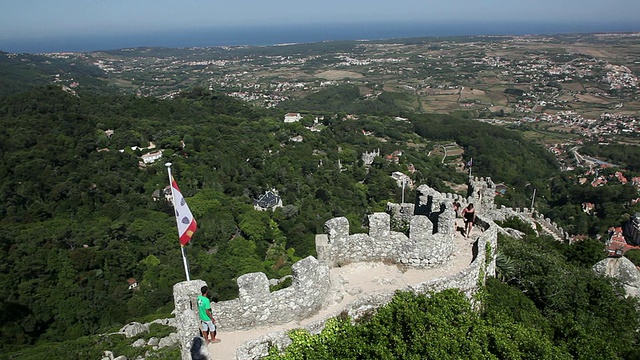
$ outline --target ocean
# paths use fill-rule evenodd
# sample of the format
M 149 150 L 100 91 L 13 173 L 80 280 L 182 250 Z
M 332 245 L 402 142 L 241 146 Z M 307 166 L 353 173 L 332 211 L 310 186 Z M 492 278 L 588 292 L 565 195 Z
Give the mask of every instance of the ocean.
M 19 53 L 69 52 L 80 52 L 117 49 L 135 47 L 172 47 L 236 46 L 245 45 L 262 46 L 289 43 L 304 43 L 343 40 L 370 40 L 417 37 L 492 35 L 557 34 L 603 32 L 640 32 L 640 20 L 632 23 L 614 22 L 589 23 L 495 22 L 456 23 L 452 22 L 430 23 L 389 23 L 304 25 L 221 28 L 181 29 L 151 32 L 134 32 L 123 34 L 76 35 L 61 37 L 51 37 L 34 39 L 0 40 L 0 51 Z

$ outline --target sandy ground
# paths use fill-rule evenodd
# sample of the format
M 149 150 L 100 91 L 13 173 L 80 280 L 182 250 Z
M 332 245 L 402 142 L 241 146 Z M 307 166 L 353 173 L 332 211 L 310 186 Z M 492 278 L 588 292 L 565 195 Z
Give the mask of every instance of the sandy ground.
M 327 299 L 321 310 L 313 316 L 302 321 L 256 328 L 244 331 L 219 332 L 218 337 L 222 342 L 208 345 L 212 360 L 235 360 L 235 350 L 244 342 L 254 339 L 271 332 L 283 331 L 301 327 L 319 320 L 338 315 L 346 305 L 362 296 L 379 292 L 393 291 L 411 284 L 418 284 L 432 279 L 458 273 L 472 262 L 472 239 L 476 239 L 481 231 L 475 228 L 470 239 L 466 239 L 458 232 L 455 238 L 456 250 L 451 259 L 442 267 L 430 269 L 402 269 L 394 265 L 386 265 L 382 263 L 356 263 L 330 270 L 331 286 Z M 462 219 L 457 219 L 457 227 L 463 227 Z

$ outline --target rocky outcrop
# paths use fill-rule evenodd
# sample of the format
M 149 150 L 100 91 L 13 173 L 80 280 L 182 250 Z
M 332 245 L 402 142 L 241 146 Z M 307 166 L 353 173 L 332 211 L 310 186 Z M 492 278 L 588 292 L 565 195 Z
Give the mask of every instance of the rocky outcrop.
M 133 322 L 124 326 L 119 332 L 123 334 L 128 338 L 134 337 L 142 333 L 150 331 L 149 330 L 149 324 L 142 324 L 138 322 Z
M 640 294 L 640 272 L 636 266 L 628 259 L 624 257 L 618 258 L 608 258 L 596 263 L 593 267 L 594 271 L 599 274 L 612 277 L 618 279 L 624 286 L 627 296 L 638 297 Z
M 166 319 L 157 319 L 149 323 L 145 323 L 133 322 L 126 325 L 119 330 L 119 332 L 110 334 L 111 335 L 123 335 L 128 338 L 131 338 L 142 335 L 149 332 L 151 324 L 157 324 L 179 328 L 176 324 L 176 318 L 168 318 Z M 131 343 L 131 347 L 146 347 L 150 350 L 146 354 L 152 353 L 152 350 L 157 350 L 164 347 L 169 347 L 178 345 L 179 338 L 177 333 L 172 333 L 161 339 L 152 336 L 147 342 L 143 338 L 137 339 Z M 124 356 L 120 356 L 116 357 L 111 350 L 105 350 L 103 360 L 115 360 L 117 359 L 124 360 L 128 359 Z M 145 358 L 139 357 L 136 359 L 143 359 Z

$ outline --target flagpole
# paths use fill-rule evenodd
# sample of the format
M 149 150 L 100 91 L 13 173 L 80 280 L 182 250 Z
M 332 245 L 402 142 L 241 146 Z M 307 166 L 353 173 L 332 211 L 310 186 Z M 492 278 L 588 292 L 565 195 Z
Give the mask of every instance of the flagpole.
M 181 250 L 183 261 L 186 277 L 187 281 L 190 281 L 190 276 L 187 261 L 185 254 L 184 245 L 181 245 Z
M 534 207 L 534 205 L 536 193 L 536 188 L 534 188 L 531 204 L 531 209 L 533 213 Z
M 183 263 L 187 281 L 190 281 L 190 276 L 189 272 L 188 265 L 184 249 L 184 245 L 181 244 L 181 252 L 183 260 Z M 164 165 L 167 167 L 169 180 L 169 186 L 172 187 L 172 183 L 173 179 L 171 173 L 171 165 L 173 164 L 169 162 Z M 174 206 L 174 212 L 176 211 Z M 172 197 L 173 195 L 173 190 L 172 192 Z M 173 207 L 173 202 L 172 205 Z

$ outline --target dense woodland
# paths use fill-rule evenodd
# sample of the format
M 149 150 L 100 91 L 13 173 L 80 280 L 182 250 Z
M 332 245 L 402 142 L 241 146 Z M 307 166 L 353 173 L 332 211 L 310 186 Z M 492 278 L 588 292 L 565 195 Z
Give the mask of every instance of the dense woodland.
M 49 346 L 53 342 L 70 341 L 71 347 L 88 347 L 84 336 L 112 331 L 133 320 L 171 316 L 173 284 L 185 279 L 171 204 L 152 195 L 169 184 L 164 162 L 173 162 L 172 172 L 200 226 L 187 250 L 192 278 L 200 278 L 210 283 L 216 300 L 226 300 L 237 296 L 236 278 L 243 273 L 261 271 L 276 279 L 290 273 L 290 265 L 302 257 L 315 254 L 314 238 L 326 220 L 340 215 L 349 218 L 352 232 L 366 231 L 366 214 L 384 210 L 388 201 L 400 202 L 401 190 L 390 176 L 393 171 L 407 172 L 409 163 L 415 165 L 414 182 L 452 193 L 449 184 L 465 184 L 467 174 L 441 163 L 441 158 L 426 156 L 436 143 L 455 141 L 465 149 L 465 159 L 473 158 L 475 174 L 508 184 L 511 191 L 497 201 L 514 206 L 527 206 L 533 186 L 541 195 L 540 209 L 571 225 L 575 218 L 563 218 L 564 209 L 579 206 L 582 194 L 569 175 L 560 175 L 552 155 L 516 132 L 469 120 L 470 114 L 435 115 L 402 113 L 402 99 L 386 98 L 364 101 L 348 87 L 330 88 L 305 100 L 304 107 L 310 116 L 299 123 L 283 124 L 282 115 L 293 106 L 269 110 L 252 107 L 223 95 L 196 88 L 172 100 L 92 93 L 69 94 L 51 85 L 0 98 L 0 288 L 0 354 L 19 354 L 29 345 Z M 550 281 L 541 277 L 504 279 L 512 288 L 495 282 L 487 291 L 506 302 L 499 294 L 517 292 L 527 310 L 513 306 L 514 314 L 498 314 L 494 316 L 525 316 L 522 330 L 532 326 L 550 341 L 593 330 L 594 324 L 604 325 L 607 314 L 597 313 L 593 323 L 573 327 L 558 317 L 536 325 L 532 319 L 548 315 L 548 302 L 556 301 L 551 288 L 528 289 L 532 281 Z M 628 188 L 621 186 L 595 194 L 606 204 L 615 204 L 616 213 L 601 213 L 585 220 L 584 230 L 595 232 L 635 209 L 621 203 L 631 194 Z M 277 190 L 285 205 L 272 212 L 254 211 L 252 201 L 271 188 Z M 555 269 L 541 269 L 538 275 L 570 271 L 563 268 L 570 250 L 550 248 L 540 242 Z M 608 281 L 595 279 L 582 285 L 609 301 L 626 303 L 614 294 Z M 370 167 L 363 166 L 361 153 L 379 149 L 384 156 L 400 149 L 403 154 L 397 163 L 378 156 Z M 556 304 L 564 311 L 572 307 L 581 322 L 593 306 L 588 302 Z M 152 165 L 139 166 L 142 153 L 163 149 L 163 158 Z M 437 301 L 450 301 L 453 308 L 470 306 L 455 294 L 444 294 Z M 324 116 L 317 133 L 307 129 L 315 110 Z M 619 331 L 633 328 L 631 310 L 623 306 L 619 318 L 628 322 Z M 510 254 L 507 242 L 503 253 L 523 261 L 538 252 Z M 580 345 L 558 343 L 559 351 L 578 352 Z M 128 278 L 136 278 L 141 286 L 137 291 L 128 290 Z M 627 334 L 623 348 L 636 344 L 635 334 Z M 358 110 L 359 120 L 344 120 L 342 115 Z M 424 302 L 403 297 L 397 301 L 409 304 Z M 393 120 L 399 114 L 410 118 L 410 122 Z M 467 321 L 488 321 L 471 314 Z M 317 106 L 325 102 L 336 102 L 323 110 Z M 152 143 L 158 148 L 141 151 Z M 373 132 L 374 136 L 364 136 L 363 130 Z M 301 134 L 303 142 L 291 140 Z M 416 196 L 408 190 L 404 198 Z
M 622 168 L 635 172 L 640 172 L 640 147 L 623 144 L 607 144 L 589 143 L 580 149 L 587 154 L 608 159 Z

